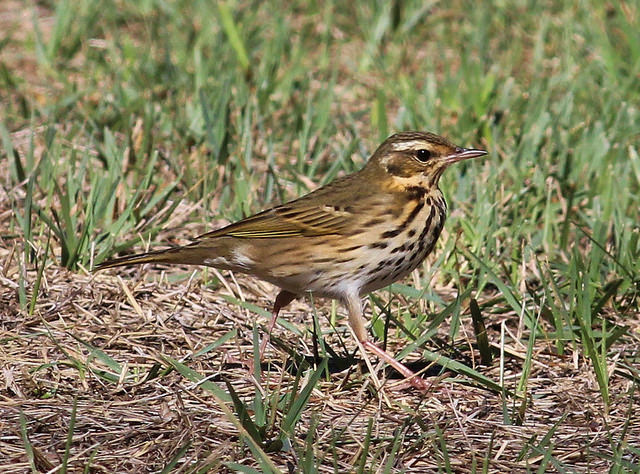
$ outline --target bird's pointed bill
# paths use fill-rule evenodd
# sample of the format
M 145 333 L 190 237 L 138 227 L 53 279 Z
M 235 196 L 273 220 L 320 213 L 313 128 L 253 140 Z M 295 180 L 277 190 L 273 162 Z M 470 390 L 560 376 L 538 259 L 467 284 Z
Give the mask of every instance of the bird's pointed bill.
M 442 158 L 445 163 L 449 164 L 468 159 L 482 156 L 487 155 L 487 151 L 478 149 L 472 149 L 458 148 L 455 153 L 449 155 Z

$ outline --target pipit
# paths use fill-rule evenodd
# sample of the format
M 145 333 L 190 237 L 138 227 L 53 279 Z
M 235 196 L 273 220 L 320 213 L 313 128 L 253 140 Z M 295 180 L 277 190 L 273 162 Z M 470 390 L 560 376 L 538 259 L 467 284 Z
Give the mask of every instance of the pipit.
M 463 160 L 486 155 L 484 150 L 459 148 L 443 137 L 427 132 L 402 132 L 391 136 L 382 143 L 360 171 L 338 179 L 304 196 L 198 237 L 187 245 L 109 260 L 97 266 L 96 270 L 131 264 L 156 263 L 202 265 L 249 274 L 272 283 L 281 289 L 275 300 L 268 332 L 261 345 L 262 353 L 281 309 L 296 298 L 308 292 L 318 296 L 338 299 L 346 305 L 350 325 L 358 340 L 360 349 L 369 350 L 399 371 L 417 388 L 427 390 L 427 383 L 404 365 L 368 339 L 361 296 L 391 284 L 412 272 L 433 250 L 446 218 L 446 203 L 438 184 L 441 175 L 450 164 Z

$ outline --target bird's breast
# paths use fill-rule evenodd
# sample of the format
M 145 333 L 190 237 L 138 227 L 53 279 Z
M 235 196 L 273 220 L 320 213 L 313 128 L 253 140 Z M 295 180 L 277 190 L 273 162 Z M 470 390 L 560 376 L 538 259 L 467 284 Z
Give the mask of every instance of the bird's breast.
M 365 257 L 366 262 L 363 271 L 364 276 L 360 293 L 365 294 L 388 285 L 404 277 L 416 268 L 433 251 L 436 242 L 442 230 L 446 216 L 446 204 L 442 195 L 439 190 L 430 192 L 418 188 L 409 190 L 410 196 L 398 217 L 386 223 L 376 231 L 372 228 L 374 240 L 367 246 L 370 251 Z

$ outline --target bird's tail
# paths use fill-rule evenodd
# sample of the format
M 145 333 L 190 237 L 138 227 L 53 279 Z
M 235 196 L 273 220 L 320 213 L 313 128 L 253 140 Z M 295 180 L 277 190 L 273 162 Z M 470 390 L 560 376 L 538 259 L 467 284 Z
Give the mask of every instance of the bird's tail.
M 211 249 L 206 253 L 202 247 L 194 246 L 187 245 L 187 246 L 173 248 L 132 255 L 108 260 L 97 265 L 93 268 L 93 272 L 105 269 L 122 266 L 149 263 L 183 264 L 190 265 L 204 265 L 207 257 L 211 257 Z

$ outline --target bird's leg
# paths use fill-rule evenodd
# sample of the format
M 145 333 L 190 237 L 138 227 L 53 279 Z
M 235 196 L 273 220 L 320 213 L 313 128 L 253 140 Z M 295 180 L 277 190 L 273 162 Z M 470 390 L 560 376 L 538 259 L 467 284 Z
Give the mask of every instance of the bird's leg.
M 352 295 L 345 298 L 344 301 L 348 311 L 349 317 L 349 323 L 359 342 L 361 347 L 373 353 L 390 365 L 407 379 L 414 387 L 427 392 L 430 386 L 425 380 L 418 376 L 403 364 L 399 361 L 369 340 L 365 326 L 365 322 L 361 300 L 358 295 Z M 367 354 L 363 353 L 366 361 L 368 361 Z M 371 370 L 370 364 L 368 364 L 370 369 Z
M 283 290 L 277 295 L 272 311 L 272 317 L 269 324 L 267 331 L 263 338 L 260 348 L 260 360 L 263 357 L 265 350 L 270 338 L 270 335 L 276 324 L 279 312 L 282 308 L 286 306 L 290 303 L 295 299 L 297 295 L 292 293 L 285 290 Z

